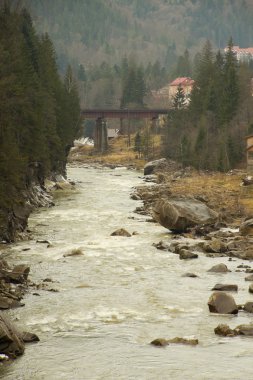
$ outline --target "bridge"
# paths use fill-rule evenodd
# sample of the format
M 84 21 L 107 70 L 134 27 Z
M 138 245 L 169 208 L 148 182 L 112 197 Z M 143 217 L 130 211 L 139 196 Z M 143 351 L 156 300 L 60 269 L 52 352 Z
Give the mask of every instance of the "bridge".
M 121 121 L 125 119 L 129 120 L 134 119 L 150 119 L 153 123 L 161 115 L 167 115 L 170 110 L 168 109 L 85 109 L 81 111 L 81 117 L 85 119 L 96 119 L 96 124 L 94 132 L 94 148 L 101 152 L 107 151 L 107 130 L 106 119 L 120 119 Z

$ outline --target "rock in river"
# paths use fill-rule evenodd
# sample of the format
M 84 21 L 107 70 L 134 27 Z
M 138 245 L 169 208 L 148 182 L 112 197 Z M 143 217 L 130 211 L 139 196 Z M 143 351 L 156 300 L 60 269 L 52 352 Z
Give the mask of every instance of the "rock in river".
M 164 227 L 169 229 L 172 231 L 179 233 L 185 232 L 188 228 L 193 227 L 197 225 L 203 225 L 213 223 L 217 220 L 218 214 L 206 206 L 206 204 L 191 198 L 171 198 L 169 199 L 162 199 L 157 202 L 156 203 L 153 208 L 153 215 L 154 219 L 158 222 Z
M 208 301 L 209 311 L 213 313 L 226 314 L 237 314 L 238 312 L 238 307 L 235 302 L 234 298 L 230 295 L 223 292 L 214 292 L 210 297 Z
M 180 259 L 183 260 L 194 259 L 198 258 L 198 254 L 196 254 L 186 249 L 181 249 L 179 255 Z
M 253 313 L 253 302 L 246 302 L 243 308 L 246 312 Z
M 212 290 L 219 291 L 236 291 L 237 293 L 238 289 L 238 285 L 232 284 L 216 284 L 212 289 Z
M 123 228 L 119 229 L 115 231 L 110 235 L 112 236 L 120 236 L 127 237 L 131 237 L 131 234 Z
M 213 267 L 208 270 L 208 272 L 220 273 L 224 273 L 231 272 L 227 267 L 225 264 L 221 263 L 221 264 L 214 265 Z

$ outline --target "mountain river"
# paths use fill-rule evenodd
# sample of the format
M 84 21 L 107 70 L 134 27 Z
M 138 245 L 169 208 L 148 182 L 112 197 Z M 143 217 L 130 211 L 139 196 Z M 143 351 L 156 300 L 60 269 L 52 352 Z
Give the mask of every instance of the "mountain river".
M 25 354 L 10 365 L 0 368 L 0 379 L 15 380 L 160 380 L 174 379 L 207 380 L 211 379 L 226 380 L 253 379 L 252 363 L 253 351 L 253 338 L 238 337 L 232 338 L 222 338 L 215 335 L 213 330 L 220 323 L 227 323 L 233 328 L 238 325 L 252 321 L 250 314 L 240 312 L 238 316 L 213 315 L 208 312 L 207 302 L 215 283 L 227 283 L 238 284 L 239 290 L 234 296 L 238 304 L 253 300 L 253 295 L 248 293 L 248 282 L 244 281 L 245 273 L 236 273 L 235 269 L 242 261 L 237 259 L 228 263 L 228 258 L 208 258 L 201 254 L 197 260 L 182 261 L 173 253 L 157 250 L 152 243 L 170 239 L 169 231 L 158 225 L 146 222 L 146 218 L 132 212 L 142 202 L 129 199 L 132 187 L 143 183 L 140 173 L 122 168 L 117 169 L 82 167 L 68 169 L 68 176 L 77 182 L 76 190 L 64 197 L 57 197 L 55 208 L 37 210 L 30 218 L 29 227 L 33 232 L 33 240 L 20 242 L 7 249 L 7 259 L 10 264 L 22 262 L 31 266 L 30 280 L 40 284 L 44 278 L 51 278 L 54 282 L 47 285 L 59 292 L 30 289 L 24 299 L 25 307 L 7 312 L 21 329 L 35 333 L 41 338 L 39 343 L 27 345 Z M 199 339 L 199 346 L 170 345 L 164 348 L 153 347 L 149 343 L 156 338 L 172 338 L 177 337 L 195 337 Z M 232 271 L 227 274 L 206 273 L 210 267 L 221 262 L 225 262 Z M 122 227 L 137 234 L 129 238 L 109 236 L 113 231 Z M 63 257 L 74 248 L 81 248 L 84 254 L 80 256 Z M 199 278 L 181 277 L 186 272 L 195 272 Z M 53 245 L 47 249 L 47 244 L 37 243 L 38 239 L 49 240 Z

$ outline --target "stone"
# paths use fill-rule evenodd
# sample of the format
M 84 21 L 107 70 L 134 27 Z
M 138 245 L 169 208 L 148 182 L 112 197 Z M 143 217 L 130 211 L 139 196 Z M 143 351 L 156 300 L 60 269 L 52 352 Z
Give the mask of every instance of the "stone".
M 252 236 L 253 234 L 253 218 L 246 220 L 245 221 L 241 223 L 239 230 L 240 234 L 243 236 Z
M 190 251 L 185 249 L 181 249 L 179 255 L 179 256 L 181 260 L 194 259 L 198 258 L 198 254 L 196 254 Z
M 226 293 L 222 292 L 214 292 L 210 297 L 208 301 L 208 303 L 209 311 L 213 313 L 226 314 L 237 314 L 238 312 L 238 307 L 235 302 L 234 298 L 230 295 Z
M 197 225 L 203 225 L 213 223 L 217 220 L 218 214 L 209 208 L 208 208 L 206 204 L 191 198 L 171 198 L 169 199 L 161 199 L 155 203 L 152 209 L 153 218 L 164 227 L 172 231 L 177 233 L 181 233 L 186 232 L 187 229 L 193 227 Z
M 250 275 L 246 277 L 245 276 L 245 281 L 252 281 L 253 283 L 253 274 Z
M 227 251 L 227 246 L 222 242 L 218 239 L 215 239 L 208 242 L 205 242 L 204 247 L 203 245 L 203 250 L 207 253 L 223 253 Z
M 194 346 L 198 344 L 199 343 L 198 339 L 191 339 L 179 337 L 174 337 L 176 338 L 168 339 L 169 340 L 161 338 L 160 338 L 153 340 L 150 344 L 160 347 L 164 347 L 170 344 L 179 344 L 190 345 Z
M 216 265 L 215 265 L 207 271 L 209 272 L 220 273 L 224 273 L 231 272 L 227 267 L 225 264 L 221 263 Z
M 237 326 L 235 330 L 241 335 L 249 336 L 253 336 L 253 324 L 243 324 L 238 326 Z
M 27 281 L 30 270 L 30 267 L 24 264 L 20 264 L 20 265 L 15 266 L 9 276 L 12 282 L 22 283 L 26 281 Z
M 198 344 L 199 343 L 198 339 L 189 339 L 178 337 L 174 337 L 176 338 L 170 339 L 167 341 L 168 343 L 177 344 L 192 345 L 194 346 Z
M 157 243 L 154 243 L 151 245 L 155 247 L 159 250 L 169 250 L 170 246 L 162 241 L 161 241 Z
M 163 347 L 168 345 L 168 340 L 162 338 L 158 338 L 154 340 L 149 344 L 160 347 Z
M 21 303 L 17 300 L 12 298 L 6 297 L 0 295 L 0 309 L 3 310 L 13 308 L 24 306 L 25 305 Z M 0 292 L 1 294 L 1 290 Z
M 23 332 L 21 335 L 23 342 L 28 343 L 32 342 L 36 342 L 40 341 L 39 337 L 36 334 L 28 332 Z
M 16 358 L 15 357 L 23 354 L 24 352 L 24 344 L 20 335 L 12 323 L 8 320 L 6 316 L 3 316 L 3 314 L 0 314 L 0 353 L 8 356 L 12 358 Z
M 131 234 L 127 231 L 125 229 L 121 228 L 122 229 L 119 229 L 115 231 L 110 235 L 113 236 L 118 236 L 127 237 L 131 237 Z
M 236 291 L 237 293 L 238 289 L 238 285 L 230 284 L 216 284 L 212 289 L 212 291 Z
M 157 170 L 159 169 L 160 170 L 166 167 L 168 162 L 167 161 L 165 158 L 160 158 L 162 159 L 155 160 L 147 163 L 144 167 L 144 176 L 152 174 Z
M 246 302 L 243 308 L 244 311 L 251 313 L 253 313 L 253 302 Z
M 226 324 L 219 324 L 214 330 L 215 334 L 221 336 L 227 336 L 232 337 L 239 334 L 237 334 L 237 333 Z
M 249 292 L 252 293 L 253 293 L 253 284 L 252 282 L 249 286 Z
M 196 278 L 199 277 L 195 274 L 193 273 L 186 273 L 181 276 L 184 277 Z

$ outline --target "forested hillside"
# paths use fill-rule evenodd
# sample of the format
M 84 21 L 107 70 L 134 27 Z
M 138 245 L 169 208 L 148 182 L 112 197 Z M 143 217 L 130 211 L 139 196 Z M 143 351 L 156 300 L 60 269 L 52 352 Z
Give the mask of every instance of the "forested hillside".
M 228 40 L 232 35 L 235 43 L 244 47 L 253 46 L 253 2 L 249 0 L 77 0 L 73 1 L 65 0 L 22 0 L 29 5 L 35 20 L 36 27 L 42 32 L 48 32 L 55 43 L 61 67 L 65 67 L 69 60 L 76 65 L 81 63 L 89 66 L 97 62 L 119 63 L 123 56 L 131 54 L 135 56 L 137 60 L 145 63 L 149 61 L 154 62 L 159 59 L 162 65 L 169 66 L 175 64 L 175 56 L 182 54 L 187 47 L 193 55 L 200 49 L 206 39 L 210 40 L 215 48 L 224 48 Z
M 36 33 L 29 13 L 25 10 L 18 12 L 12 11 L 6 2 L 4 6 L 0 7 L 0 53 L 1 57 L 0 68 L 0 202 L 0 237 L 9 238 L 15 228 L 15 218 L 17 214 L 17 207 L 24 205 L 26 196 L 24 192 L 28 190 L 32 181 L 38 181 L 41 186 L 45 178 L 53 173 L 63 173 L 65 169 L 66 157 L 78 126 L 80 111 L 76 85 L 75 85 L 70 66 L 67 70 L 63 84 L 57 71 L 55 52 L 53 45 L 48 35 L 44 34 L 39 37 Z

